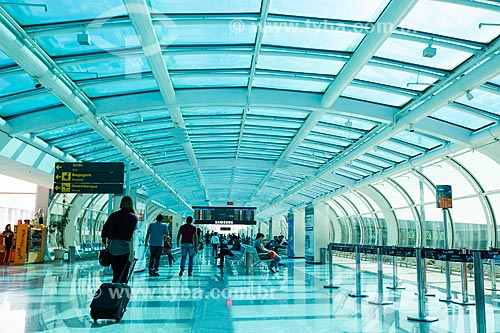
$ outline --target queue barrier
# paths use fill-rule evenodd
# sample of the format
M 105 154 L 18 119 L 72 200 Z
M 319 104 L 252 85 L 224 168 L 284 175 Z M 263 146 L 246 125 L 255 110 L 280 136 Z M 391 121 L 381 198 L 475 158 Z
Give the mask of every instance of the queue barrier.
M 407 320 L 426 322 L 438 321 L 438 318 L 429 316 L 427 312 L 425 294 L 424 264 L 426 259 L 438 260 L 448 262 L 456 262 L 461 263 L 462 270 L 461 274 L 462 280 L 462 300 L 455 300 L 452 302 L 463 305 L 476 305 L 476 327 L 478 333 L 487 333 L 486 320 L 484 286 L 483 264 L 483 260 L 490 260 L 490 263 L 494 268 L 495 260 L 500 260 L 500 249 L 480 250 L 418 248 L 387 246 L 360 245 L 332 243 L 328 245 L 329 251 L 352 252 L 356 252 L 356 292 L 348 294 L 353 297 L 367 297 L 361 293 L 360 253 L 371 254 L 377 253 L 379 265 L 379 301 L 380 299 L 380 274 L 381 276 L 380 264 L 382 261 L 380 257 L 384 255 L 395 257 L 415 257 L 417 266 L 418 311 L 418 315 L 414 316 L 409 316 Z M 473 263 L 474 271 L 475 302 L 470 302 L 468 298 L 467 269 L 467 263 Z M 490 275 L 492 286 L 491 290 L 495 290 L 496 284 L 494 270 Z M 330 271 L 330 283 L 333 284 L 332 268 Z M 380 304 L 377 302 L 369 302 L 373 304 Z M 332 259 L 329 265 L 333 265 Z M 393 264 L 395 267 L 395 262 L 393 259 Z

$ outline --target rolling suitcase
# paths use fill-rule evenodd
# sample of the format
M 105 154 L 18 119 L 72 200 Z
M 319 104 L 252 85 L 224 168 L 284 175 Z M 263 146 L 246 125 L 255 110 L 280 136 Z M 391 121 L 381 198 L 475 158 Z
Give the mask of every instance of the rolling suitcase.
M 131 295 L 131 287 L 125 283 L 103 283 L 95 293 L 90 306 L 90 314 L 95 323 L 99 319 L 115 319 L 117 323 L 121 320 L 125 311 Z M 137 259 L 135 259 L 130 268 L 129 275 L 127 276 L 127 284 L 133 273 Z

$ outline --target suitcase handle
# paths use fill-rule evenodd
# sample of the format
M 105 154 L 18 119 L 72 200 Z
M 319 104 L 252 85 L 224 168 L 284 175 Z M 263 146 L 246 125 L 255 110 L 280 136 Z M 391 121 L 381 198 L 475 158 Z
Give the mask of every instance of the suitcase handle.
M 129 281 L 134 271 L 135 267 L 135 265 L 138 260 L 137 258 L 134 258 L 133 262 L 131 264 L 130 262 L 129 273 L 126 280 L 125 284 L 127 284 Z M 117 282 L 121 281 L 122 278 L 124 273 L 125 273 L 127 265 L 126 265 L 119 278 L 119 281 Z

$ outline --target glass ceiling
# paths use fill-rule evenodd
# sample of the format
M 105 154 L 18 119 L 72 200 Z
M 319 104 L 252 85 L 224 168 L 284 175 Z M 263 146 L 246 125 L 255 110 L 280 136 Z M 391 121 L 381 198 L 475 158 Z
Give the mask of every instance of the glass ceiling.
M 58 161 L 132 161 L 131 185 L 148 190 L 150 198 L 179 213 L 189 213 L 191 206 L 223 205 L 232 200 L 237 206 L 256 206 L 261 219 L 358 185 L 410 163 L 426 163 L 426 156 L 445 156 L 448 149 L 474 146 L 500 124 L 500 5 L 497 1 L 425 0 L 398 1 L 380 0 L 331 1 L 327 0 L 237 0 L 147 0 L 65 0 L 0 2 L 0 131 L 1 155 L 14 159 L 23 155 L 23 161 L 38 169 L 48 164 L 12 151 L 24 147 L 15 141 L 44 152 Z M 54 169 L 44 170 L 49 176 Z

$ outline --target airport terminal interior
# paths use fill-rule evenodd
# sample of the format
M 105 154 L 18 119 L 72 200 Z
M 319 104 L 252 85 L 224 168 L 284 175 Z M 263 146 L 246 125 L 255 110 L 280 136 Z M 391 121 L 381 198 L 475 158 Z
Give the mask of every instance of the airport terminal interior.
M 11 224 L 13 244 L 7 231 L 0 236 L 0 332 L 151 332 L 433 332 L 500 332 L 500 299 L 496 288 L 500 274 L 500 152 L 500 2 L 491 0 L 0 0 L 0 233 Z M 100 284 L 112 281 L 112 271 L 98 263 L 103 225 L 125 195 L 132 197 L 138 222 L 133 236 L 136 265 L 129 284 L 133 293 L 122 320 L 92 320 L 89 307 Z M 213 256 L 210 241 L 195 254 L 193 276 L 178 276 L 181 252 L 176 241 L 177 231 L 190 215 L 203 235 L 216 231 L 219 236 L 238 235 L 246 246 L 223 264 Z M 172 236 L 175 261 L 171 267 L 163 255 L 157 277 L 147 273 L 149 250 L 145 231 L 159 213 Z M 258 232 L 281 258 L 278 272 L 252 250 Z M 272 238 L 282 235 L 279 247 Z

